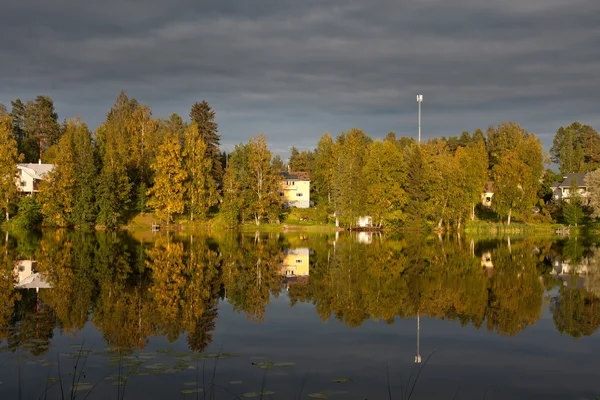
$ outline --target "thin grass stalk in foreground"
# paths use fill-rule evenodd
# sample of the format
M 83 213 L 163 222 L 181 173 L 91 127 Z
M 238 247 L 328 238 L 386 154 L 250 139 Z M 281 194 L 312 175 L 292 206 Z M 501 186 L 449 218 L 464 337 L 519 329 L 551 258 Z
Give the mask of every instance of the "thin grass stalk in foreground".
M 390 383 L 389 374 L 389 369 L 387 359 L 386 362 L 386 375 L 388 392 L 388 396 L 389 400 L 392 400 L 392 395 Z
M 435 351 L 431 353 L 423 364 L 420 368 L 414 381 L 410 392 L 408 396 L 407 400 L 410 400 L 415 388 L 421 373 L 435 352 Z
M 309 368 L 306 373 L 304 377 L 300 388 L 300 392 L 298 396 L 298 400 L 300 400 L 303 392 L 303 390 L 307 381 L 310 370 L 310 368 Z

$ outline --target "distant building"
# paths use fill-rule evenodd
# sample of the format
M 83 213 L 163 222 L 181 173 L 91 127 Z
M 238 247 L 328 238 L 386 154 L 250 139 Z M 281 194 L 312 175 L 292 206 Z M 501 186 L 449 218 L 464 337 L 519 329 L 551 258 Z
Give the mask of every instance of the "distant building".
M 553 200 L 556 202 L 564 201 L 568 202 L 572 194 L 570 193 L 571 187 L 574 182 L 578 187 L 577 191 L 584 202 L 589 195 L 589 192 L 587 186 L 585 183 L 585 173 L 569 173 L 564 176 L 562 181 L 552 184 L 551 188 L 553 192 Z
M 29 164 L 17 164 L 17 168 L 19 169 L 19 176 L 17 179 L 17 186 L 20 192 L 31 194 L 39 191 L 38 187 L 39 183 L 44 180 L 48 173 L 50 173 L 54 168 L 54 164 L 42 164 L 40 163 L 36 164 L 33 163 Z
M 482 206 L 490 208 L 492 205 L 492 198 L 494 194 L 494 182 L 487 182 L 484 187 L 484 189 L 482 195 Z
M 284 171 L 276 174 L 280 176 L 280 191 L 279 193 L 281 201 L 284 207 L 309 208 L 310 206 L 310 176 L 308 172 L 300 172 Z
M 372 219 L 372 217 L 370 216 L 362 216 L 357 218 L 357 226 L 361 228 L 369 228 L 373 226 Z

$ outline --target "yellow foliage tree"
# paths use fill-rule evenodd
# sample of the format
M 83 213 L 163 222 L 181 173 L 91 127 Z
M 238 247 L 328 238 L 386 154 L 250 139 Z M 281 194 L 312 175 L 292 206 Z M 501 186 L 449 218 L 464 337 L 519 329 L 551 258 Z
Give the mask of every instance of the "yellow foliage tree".
M 182 162 L 181 147 L 177 138 L 174 134 L 170 133 L 165 138 L 164 142 L 159 148 L 155 162 L 152 164 L 152 168 L 155 172 L 154 186 L 148 190 L 148 195 L 152 196 L 148 203 L 149 206 L 154 208 L 158 217 L 168 223 L 172 221 L 173 215 L 183 213 L 185 208 L 185 203 L 184 198 L 185 192 L 185 188 L 184 184 L 188 175 L 183 166 Z

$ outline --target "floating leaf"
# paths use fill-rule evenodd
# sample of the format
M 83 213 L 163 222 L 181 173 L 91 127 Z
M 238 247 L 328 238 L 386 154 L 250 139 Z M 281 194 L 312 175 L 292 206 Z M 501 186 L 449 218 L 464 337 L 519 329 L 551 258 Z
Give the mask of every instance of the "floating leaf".
M 234 385 L 238 385 L 243 383 L 243 381 L 230 381 L 229 384 Z
M 77 391 L 90 390 L 92 387 L 90 383 L 84 382 L 81 382 L 77 383 L 73 386 L 70 388 L 74 391 Z
M 290 366 L 294 366 L 297 364 L 294 362 L 278 362 L 273 364 L 275 365 L 273 366 L 278 367 Z
M 199 384 L 196 382 L 186 382 L 185 381 L 184 386 L 196 386 Z
M 196 389 L 183 389 L 182 388 L 181 393 L 186 394 L 199 393 L 203 391 L 203 389 L 202 388 L 198 388 Z
M 251 364 L 259 367 L 263 369 L 271 369 L 275 367 L 275 363 L 271 362 L 254 362 Z
M 273 391 L 266 390 L 264 390 L 260 392 L 251 392 L 243 394 L 243 397 L 251 398 L 256 397 L 275 394 L 274 393 Z
M 51 377 L 53 378 L 48 378 L 47 377 L 46 382 L 51 383 L 56 383 L 60 382 L 60 379 L 55 377 Z
M 173 349 L 167 348 L 163 348 L 155 350 L 159 353 L 169 353 L 173 352 Z
M 349 383 L 354 381 L 352 379 L 344 378 L 339 378 L 337 379 L 333 379 L 332 382 L 339 383 Z
M 324 399 L 328 399 L 328 396 L 326 394 L 322 393 L 312 393 L 308 395 L 311 398 Z

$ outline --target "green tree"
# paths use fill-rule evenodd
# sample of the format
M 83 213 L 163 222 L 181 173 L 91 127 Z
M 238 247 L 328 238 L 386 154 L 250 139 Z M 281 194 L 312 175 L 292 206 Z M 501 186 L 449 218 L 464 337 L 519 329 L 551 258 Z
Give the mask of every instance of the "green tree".
M 317 199 L 321 199 L 326 200 L 329 206 L 332 202 L 332 197 L 334 181 L 334 173 L 337 164 L 336 147 L 329 133 L 325 132 L 319 141 L 315 153 L 315 162 L 314 171 L 311 177 L 312 179 L 312 185 L 317 195 Z
M 584 214 L 582 207 L 582 198 L 579 192 L 579 183 L 573 178 L 569 190 L 569 197 L 568 201 L 563 202 L 563 216 L 567 222 L 571 225 L 577 226 L 583 220 Z
M 157 158 L 151 167 L 155 173 L 154 186 L 148 190 L 148 195 L 152 196 L 148 203 L 149 206 L 154 208 L 158 217 L 169 224 L 172 220 L 174 215 L 183 213 L 185 208 L 185 181 L 187 178 L 187 173 L 182 165 L 181 156 L 181 148 L 177 137 L 173 134 L 168 134 L 165 138 L 164 143 L 159 147 Z
M 217 186 L 211 174 L 213 169 L 213 159 L 208 156 L 208 148 L 206 143 L 200 133 L 195 122 L 185 131 L 185 149 L 184 154 L 185 164 L 185 168 L 188 172 L 189 178 L 186 184 L 186 189 L 188 208 L 190 215 L 190 220 L 193 221 L 195 215 L 199 218 L 204 218 L 210 207 L 218 203 L 219 200 L 217 190 Z
M 516 152 L 509 152 L 503 156 L 495 166 L 492 172 L 495 188 L 493 208 L 501 217 L 507 217 L 507 223 L 510 224 L 513 213 L 524 213 L 534 205 L 537 191 L 535 187 L 531 187 L 532 177 L 532 172 L 530 167 L 520 160 Z
M 0 143 L 3 143 L 0 147 L 0 206 L 4 211 L 7 222 L 10 218 L 10 214 L 9 210 L 11 204 L 17 196 L 17 181 L 19 172 L 17 168 L 17 164 L 20 160 L 17 147 L 17 143 L 14 137 L 14 130 L 11 118 L 8 116 L 0 117 Z
M 596 218 L 600 217 L 600 169 L 598 169 L 588 174 L 587 173 L 584 180 L 589 192 L 587 200 L 588 202 L 588 206 L 591 211 L 591 217 Z
M 48 96 L 37 96 L 35 100 L 27 101 L 23 118 L 24 132 L 23 147 L 22 151 L 24 154 L 26 162 L 36 162 L 40 159 L 47 162 L 53 161 L 43 157 L 44 151 L 58 142 L 61 134 L 61 130 L 58 121 L 58 115 L 55 111 L 53 100 Z M 20 117 L 16 111 L 15 113 L 16 120 Z
M 249 202 L 248 189 L 249 180 L 248 161 L 248 153 L 249 147 L 243 144 L 235 145 L 234 151 L 229 156 L 229 161 L 224 175 L 223 194 L 223 202 L 220 210 L 220 214 L 224 219 L 226 226 L 230 228 L 236 227 L 239 223 L 244 221 Z
M 279 154 L 278 154 L 274 156 L 273 157 L 271 161 L 271 166 L 274 172 L 284 171 L 285 169 L 285 165 Z
M 253 214 L 256 225 L 259 225 L 262 219 L 267 218 L 274 220 L 278 220 L 278 215 L 280 207 L 278 194 L 279 190 L 279 183 L 277 177 L 271 167 L 270 163 L 271 157 L 271 153 L 268 149 L 265 136 L 259 135 L 250 139 L 248 143 L 248 167 L 249 189 L 251 193 L 250 212 Z
M 395 143 L 387 140 L 383 142 L 377 140 L 369 146 L 368 154 L 364 169 L 365 182 L 367 183 L 367 192 L 366 197 L 367 207 L 366 211 L 380 227 L 385 223 L 397 222 L 403 219 L 402 210 L 406 202 L 406 195 L 403 187 L 405 183 L 406 175 L 402 153 Z
M 342 133 L 337 139 L 337 145 L 339 149 L 337 163 L 334 173 L 333 182 L 333 190 L 334 204 L 336 215 L 343 223 L 349 226 L 353 226 L 356 222 L 357 218 L 365 214 L 366 187 L 363 169 L 366 161 L 367 151 L 372 139 L 359 129 L 352 129 L 346 133 Z
M 194 103 L 190 112 L 190 116 L 191 122 L 196 124 L 200 135 L 207 145 L 207 155 L 212 161 L 212 173 L 213 179 L 217 182 L 222 181 L 223 169 L 221 162 L 221 155 L 219 147 L 220 143 L 220 136 L 218 133 L 218 125 L 215 119 L 215 112 L 205 100 L 200 103 Z
M 578 122 L 574 122 L 566 127 L 560 127 L 557 131 L 553 140 L 553 145 L 550 151 L 553 161 L 559 165 L 561 174 L 583 172 L 596 169 L 600 164 L 600 135 L 590 126 L 582 124 Z

